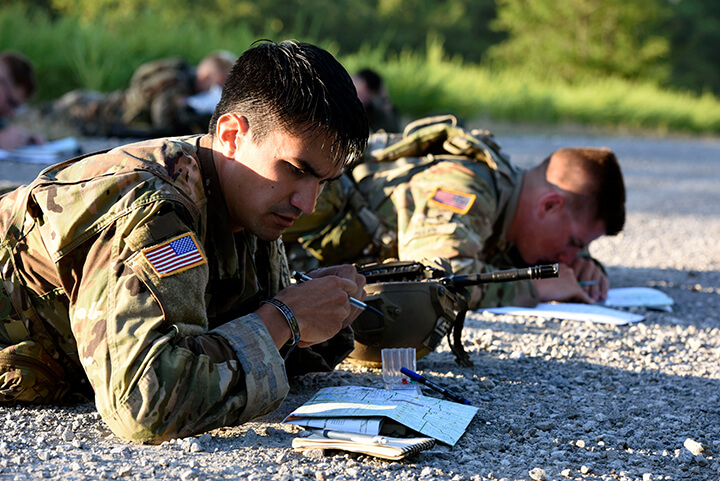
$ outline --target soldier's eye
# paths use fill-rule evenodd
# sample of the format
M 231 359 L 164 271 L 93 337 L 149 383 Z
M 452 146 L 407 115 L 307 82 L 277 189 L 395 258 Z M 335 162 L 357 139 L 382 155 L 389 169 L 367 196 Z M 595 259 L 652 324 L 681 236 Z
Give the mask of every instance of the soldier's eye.
M 289 164 L 291 167 L 292 172 L 297 175 L 303 175 L 307 173 L 306 171 L 292 164 Z

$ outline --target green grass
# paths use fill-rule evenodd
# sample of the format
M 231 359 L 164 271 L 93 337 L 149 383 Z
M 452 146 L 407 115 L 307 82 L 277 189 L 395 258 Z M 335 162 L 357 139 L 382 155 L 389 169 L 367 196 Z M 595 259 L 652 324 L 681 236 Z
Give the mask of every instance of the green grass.
M 440 41 L 429 36 L 425 55 L 408 50 L 391 57 L 383 46 L 365 47 L 356 53 L 340 52 L 331 40 L 301 39 L 319 44 L 336 54 L 349 71 L 369 66 L 380 72 L 386 80 L 392 98 L 405 118 L 414 118 L 434 113 L 452 113 L 464 119 L 485 118 L 497 121 L 542 124 L 573 123 L 593 126 L 649 129 L 661 132 L 720 133 L 720 101 L 712 95 L 696 95 L 664 89 L 648 82 L 637 82 L 608 78 L 573 86 L 561 83 L 544 83 L 531 79 L 521 71 L 492 71 L 487 67 L 464 63 L 460 60 L 447 58 Z M 147 16 L 134 17 L 131 25 L 106 26 L 86 23 L 67 17 L 51 19 L 46 15 L 30 12 L 24 7 L 4 7 L 0 14 L 0 45 L 21 51 L 34 60 L 37 68 L 40 86 L 35 102 L 48 101 L 78 86 L 107 92 L 126 86 L 135 68 L 147 60 L 179 54 L 195 63 L 212 49 L 227 49 L 240 54 L 257 38 L 298 38 L 291 32 L 276 34 L 253 33 L 241 24 L 230 29 L 206 28 L 200 19 L 168 25 L 158 25 L 157 19 Z
M 381 62 L 379 52 L 363 52 L 342 58 L 347 66 L 379 65 L 378 70 L 383 74 L 392 97 L 403 113 L 412 118 L 433 113 L 453 113 L 462 118 L 488 118 L 498 121 L 543 124 L 571 123 L 593 126 L 650 130 L 661 132 L 720 133 L 720 100 L 710 94 L 698 95 L 665 89 L 651 82 L 633 82 L 616 78 L 605 78 L 577 85 L 541 82 L 528 77 L 521 71 L 493 71 L 483 66 L 463 64 L 460 60 L 446 59 L 439 44 L 429 47 L 426 57 L 407 52 Z M 363 63 L 366 57 L 373 59 L 373 63 Z

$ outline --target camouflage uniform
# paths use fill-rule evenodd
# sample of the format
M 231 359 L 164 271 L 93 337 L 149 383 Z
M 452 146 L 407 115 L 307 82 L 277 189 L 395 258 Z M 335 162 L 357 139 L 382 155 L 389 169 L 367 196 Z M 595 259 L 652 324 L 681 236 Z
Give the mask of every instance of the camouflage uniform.
M 523 266 L 524 263 L 511 244 L 504 239 L 517 206 L 523 172 L 511 163 L 507 157 L 493 154 L 490 162 L 455 156 L 427 157 L 427 165 L 421 165 L 405 179 L 402 174 L 408 166 L 382 171 L 363 181 L 362 187 L 365 191 L 383 188 L 389 195 L 389 201 L 378 206 L 376 213 L 388 230 L 393 246 L 382 258 L 396 257 L 402 260 L 419 260 L 440 257 L 450 259 L 454 274 L 469 274 Z M 468 305 L 473 309 L 502 305 L 534 305 L 539 301 L 530 280 L 510 283 L 489 284 L 473 287 Z
M 315 212 L 310 216 L 303 216 L 283 235 L 296 257 L 307 263 L 297 252 L 299 242 L 322 261 L 329 263 L 374 261 L 395 258 L 418 261 L 440 257 L 450 259 L 455 274 L 468 274 L 508 268 L 521 267 L 525 265 L 513 246 L 506 241 L 506 233 L 517 206 L 523 172 L 511 163 L 508 156 L 501 154 L 488 132 L 473 132 L 474 145 L 466 153 L 468 134 L 461 129 L 433 124 L 408 137 L 383 133 L 371 135 L 364 162 L 354 167 L 351 174 L 380 228 L 367 221 L 355 222 L 348 221 L 348 216 L 359 220 L 358 207 L 346 208 L 353 203 L 351 195 L 337 187 L 324 189 Z M 539 299 L 531 281 L 508 282 L 473 287 L 468 304 L 472 309 L 501 305 L 536 305 Z M 326 227 L 318 234 L 320 222 L 334 223 L 336 229 Z M 401 151 L 410 151 L 398 158 L 393 150 L 397 147 Z M 414 157 L 429 150 L 439 153 Z M 332 213 L 339 209 L 346 215 L 342 217 Z M 461 151 L 449 155 L 448 149 L 455 152 L 457 145 Z M 443 148 L 438 149 L 438 135 Z
M 211 115 L 198 113 L 184 103 L 182 99 L 197 93 L 196 80 L 196 69 L 182 58 L 172 57 L 142 64 L 133 74 L 128 89 L 105 94 L 93 91 L 77 90 L 65 94 L 56 104 L 57 114 L 67 116 L 76 123 L 83 134 L 88 135 L 121 136 L 150 136 L 179 135 L 205 132 Z
M 178 103 L 178 99 L 197 93 L 195 73 L 195 68 L 181 58 L 175 57 L 166 59 L 161 59 L 141 65 L 132 76 L 130 86 L 125 95 L 125 103 L 122 121 L 127 125 L 140 123 L 150 125 L 155 129 L 174 132 L 178 130 L 184 130 L 184 134 L 205 132 L 210 115 L 201 123 L 192 114 L 192 110 Z
M 393 191 L 390 202 L 384 205 L 379 214 L 397 234 L 397 254 L 399 259 L 416 260 L 442 257 L 450 259 L 454 274 L 471 274 L 526 265 L 510 243 L 505 240 L 507 230 L 515 212 L 520 191 L 522 172 L 510 164 L 500 161 L 496 170 L 478 161 L 456 159 L 440 161 L 415 175 Z M 489 284 L 473 287 L 468 304 L 471 309 L 503 305 L 535 305 L 539 300 L 530 280 L 508 283 Z
M 116 435 L 130 440 L 155 442 L 199 433 L 216 427 L 241 423 L 276 409 L 289 391 L 283 360 L 260 318 L 253 313 L 261 300 L 272 296 L 289 283 L 287 264 L 281 242 L 263 242 L 247 232 L 231 233 L 226 205 L 221 195 L 207 137 L 189 137 L 137 143 L 52 166 L 31 183 L 0 198 L 0 265 L 3 281 L 0 291 L 0 345 L 28 341 L 19 348 L 42 352 L 48 368 L 68 384 L 66 391 L 83 390 L 82 380 L 89 379 L 100 414 Z M 168 242 L 180 239 L 194 256 L 186 259 L 184 267 L 162 267 L 154 257 L 156 248 L 168 248 Z M 12 393 L 13 369 L 0 374 L 0 391 Z

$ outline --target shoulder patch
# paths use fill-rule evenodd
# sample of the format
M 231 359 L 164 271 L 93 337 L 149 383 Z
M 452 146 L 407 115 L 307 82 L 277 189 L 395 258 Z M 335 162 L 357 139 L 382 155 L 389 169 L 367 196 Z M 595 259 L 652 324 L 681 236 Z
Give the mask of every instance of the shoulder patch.
M 441 188 L 437 187 L 433 193 L 429 200 L 433 203 L 449 209 L 461 214 L 466 214 L 472 206 L 476 198 L 476 194 L 469 194 Z
M 163 277 L 182 272 L 188 269 L 207 263 L 205 256 L 199 248 L 193 233 L 186 233 L 154 246 L 141 250 L 142 254 L 153 268 L 159 277 Z

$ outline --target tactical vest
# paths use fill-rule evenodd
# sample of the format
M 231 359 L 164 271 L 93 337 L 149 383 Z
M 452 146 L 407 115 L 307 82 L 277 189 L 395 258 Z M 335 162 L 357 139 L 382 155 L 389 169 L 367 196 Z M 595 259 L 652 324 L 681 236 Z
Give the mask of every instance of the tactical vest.
M 283 240 L 290 245 L 298 244 L 324 265 L 375 262 L 397 257 L 397 236 L 393 208 L 387 204 L 393 191 L 419 172 L 438 162 L 456 160 L 482 162 L 489 167 L 488 184 L 495 185 L 514 181 L 516 169 L 510 162 L 509 156 L 503 153 L 490 132 L 485 130 L 468 130 L 458 127 L 455 116 L 448 115 L 420 119 L 409 124 L 403 133 L 378 133 L 371 136 L 365 154 L 356 164 L 348 166 L 341 179 L 322 192 L 313 214 L 303 216 L 283 234 Z M 509 195 L 509 189 L 499 189 L 500 195 Z

